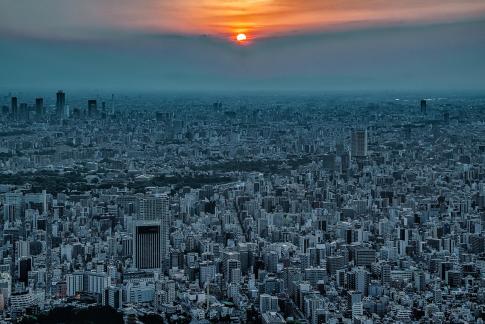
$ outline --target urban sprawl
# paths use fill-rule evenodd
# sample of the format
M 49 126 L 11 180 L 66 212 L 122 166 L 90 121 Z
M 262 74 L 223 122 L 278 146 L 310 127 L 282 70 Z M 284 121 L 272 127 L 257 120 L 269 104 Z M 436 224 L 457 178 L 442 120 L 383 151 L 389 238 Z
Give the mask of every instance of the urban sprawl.
M 0 322 L 36 323 L 57 316 L 109 316 L 105 323 L 119 321 L 127 323 L 364 323 L 484 323 L 485 307 L 485 98 L 469 96 L 379 96 L 342 94 L 315 96 L 228 95 L 219 97 L 204 95 L 85 95 L 56 92 L 47 94 L 2 94 L 0 104 Z

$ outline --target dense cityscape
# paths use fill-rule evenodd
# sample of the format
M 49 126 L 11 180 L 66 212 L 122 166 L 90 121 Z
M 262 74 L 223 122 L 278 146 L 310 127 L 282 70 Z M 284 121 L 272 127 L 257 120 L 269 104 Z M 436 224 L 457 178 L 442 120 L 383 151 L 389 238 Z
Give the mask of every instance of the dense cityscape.
M 483 323 L 485 311 L 485 98 L 476 96 L 357 95 L 352 94 L 280 96 L 266 94 L 226 95 L 81 95 L 62 91 L 42 94 L 3 94 L 0 98 L 0 213 L 0 322 L 46 323 L 54 314 L 81 312 L 112 314 L 111 322 L 140 323 L 362 323 L 422 322 Z

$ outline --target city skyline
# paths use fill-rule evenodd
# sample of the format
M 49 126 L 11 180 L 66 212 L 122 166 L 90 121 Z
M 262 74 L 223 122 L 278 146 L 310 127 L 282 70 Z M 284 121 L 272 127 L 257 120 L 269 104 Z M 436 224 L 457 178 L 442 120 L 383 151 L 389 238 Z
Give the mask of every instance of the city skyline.
M 24 324 L 76 323 L 129 324 L 284 324 L 485 323 L 485 0 L 67 0 L 0 0 L 0 322 Z
M 288 1 L 275 1 L 276 6 L 270 6 L 271 1 L 248 1 L 246 6 L 238 7 L 247 2 L 200 2 L 201 10 L 188 0 L 173 4 L 147 1 L 133 9 L 131 2 L 122 2 L 111 11 L 106 10 L 115 4 L 106 0 L 95 3 L 50 0 L 41 4 L 33 4 L 25 1 L 15 2 L 4 0 L 0 7 L 0 52 L 3 72 L 0 76 L 0 88 L 6 91 L 66 89 L 72 91 L 90 90 L 123 91 L 255 91 L 416 91 L 479 91 L 484 89 L 485 15 L 482 1 L 445 2 L 439 7 L 435 1 L 406 1 L 399 4 L 385 4 L 381 1 L 332 3 L 311 1 L 301 5 Z M 232 28 L 227 17 L 233 16 L 253 27 Z M 214 20 L 223 26 L 213 31 L 210 14 L 224 16 Z M 246 34 L 248 40 L 238 43 L 234 40 L 239 32 Z M 167 9 L 157 20 L 153 6 Z M 333 23 L 324 16 L 340 17 L 341 23 Z M 302 18 L 309 14 L 319 23 L 314 24 Z M 152 20 L 168 23 L 172 28 L 156 25 Z M 283 27 L 279 19 L 288 19 L 291 24 Z M 179 27 L 172 20 L 178 21 L 184 28 Z

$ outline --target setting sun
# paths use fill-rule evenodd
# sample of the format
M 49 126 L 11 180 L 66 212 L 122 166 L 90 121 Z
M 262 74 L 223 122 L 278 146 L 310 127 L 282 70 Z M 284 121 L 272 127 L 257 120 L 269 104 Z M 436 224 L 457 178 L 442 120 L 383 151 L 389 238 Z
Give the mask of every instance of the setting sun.
M 247 38 L 245 34 L 241 33 L 242 34 L 238 34 L 236 37 L 236 38 L 238 42 L 242 42 L 246 41 Z

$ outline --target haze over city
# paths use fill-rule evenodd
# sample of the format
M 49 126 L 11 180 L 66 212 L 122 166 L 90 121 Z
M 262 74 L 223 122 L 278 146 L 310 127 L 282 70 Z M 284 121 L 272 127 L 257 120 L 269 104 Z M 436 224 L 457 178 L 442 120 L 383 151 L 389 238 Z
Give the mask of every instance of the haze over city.
M 485 2 L 481 0 L 136 0 L 0 0 L 0 323 L 205 324 L 286 324 L 485 323 Z
M 0 58 L 4 72 L 0 76 L 0 88 L 55 89 L 59 87 L 90 90 L 108 89 L 172 91 L 187 90 L 304 90 L 308 91 L 355 90 L 479 90 L 484 88 L 485 22 L 485 4 L 481 1 L 419 1 L 409 0 L 397 2 L 381 1 L 290 1 L 284 0 L 206 1 L 109 1 L 24 1 L 2 0 L 0 4 Z M 236 41 L 237 34 L 248 36 L 243 43 Z

